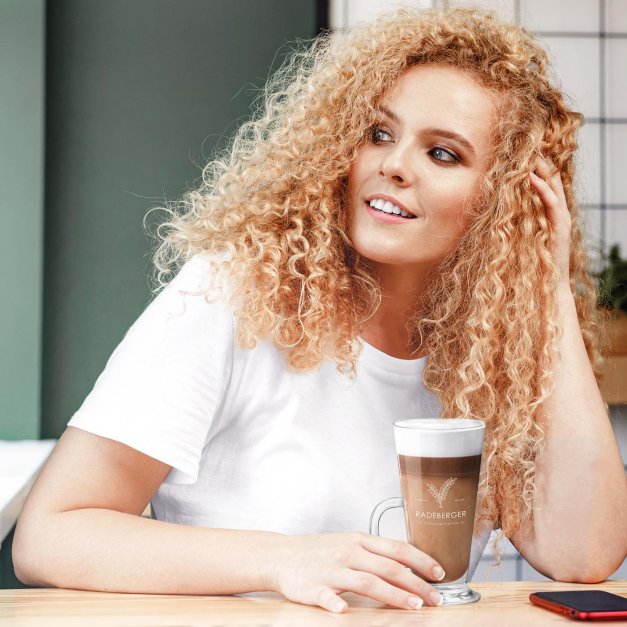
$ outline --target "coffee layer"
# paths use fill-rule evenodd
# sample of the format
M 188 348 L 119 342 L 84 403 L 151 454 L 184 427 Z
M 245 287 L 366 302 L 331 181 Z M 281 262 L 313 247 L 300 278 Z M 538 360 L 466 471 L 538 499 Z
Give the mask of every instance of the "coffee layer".
M 447 573 L 441 583 L 456 581 L 466 573 L 469 564 L 481 461 L 481 455 L 440 458 L 436 457 L 419 457 L 399 455 L 398 459 L 402 494 L 405 500 L 405 515 L 409 542 L 438 561 Z M 425 574 L 416 573 L 419 577 Z
M 471 474 L 479 472 L 481 463 L 481 455 L 477 455 L 458 457 L 418 457 L 403 455 L 399 455 L 399 464 L 400 472 L 405 474 L 420 475 L 426 474 L 429 475 Z

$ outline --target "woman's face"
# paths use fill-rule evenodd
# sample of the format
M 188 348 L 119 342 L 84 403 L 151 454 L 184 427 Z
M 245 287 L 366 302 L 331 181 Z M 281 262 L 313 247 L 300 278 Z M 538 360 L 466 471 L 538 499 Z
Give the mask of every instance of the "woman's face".
M 380 119 L 360 149 L 349 173 L 348 188 L 351 216 L 350 236 L 356 251 L 374 263 L 424 267 L 440 260 L 453 248 L 465 229 L 467 222 L 465 211 L 477 196 L 491 147 L 489 143 L 494 123 L 495 103 L 492 93 L 480 85 L 466 72 L 441 64 L 416 65 L 403 73 L 378 104 Z M 401 209 L 408 216 L 389 214 L 390 209 L 396 213 Z

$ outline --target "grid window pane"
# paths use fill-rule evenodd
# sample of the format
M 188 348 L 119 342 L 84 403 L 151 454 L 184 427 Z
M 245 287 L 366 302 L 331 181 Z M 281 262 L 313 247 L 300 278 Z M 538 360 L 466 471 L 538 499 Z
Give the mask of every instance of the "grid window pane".
M 618 32 L 627 33 L 627 2 L 624 0 L 606 0 L 606 32 Z
M 521 25 L 530 30 L 537 31 L 551 31 L 598 32 L 599 28 L 599 11 L 598 0 L 569 0 L 566 7 L 564 2 L 541 0 L 521 0 Z
M 586 123 L 579 129 L 578 138 L 579 147 L 575 154 L 576 177 L 575 182 L 575 193 L 579 204 L 599 204 L 601 199 L 600 188 L 600 132 L 599 123 Z
M 501 563 L 497 566 L 492 566 L 496 558 L 491 555 L 489 560 L 484 557 L 489 549 L 485 549 L 484 556 L 478 564 L 472 579 L 473 582 L 494 582 L 517 581 L 517 571 L 521 570 L 522 565 L 517 566 L 517 562 L 522 562 L 524 558 L 520 557 L 518 560 L 514 558 L 505 558 L 501 555 Z
M 606 66 L 607 70 L 606 83 L 606 115 L 610 117 L 620 117 L 627 118 L 627 38 L 623 39 L 609 39 L 605 41 L 606 49 Z M 627 6 L 627 0 L 624 5 Z
M 608 250 L 611 245 L 616 244 L 620 244 L 621 258 L 627 258 L 627 210 L 618 209 L 608 210 L 606 214 L 607 230 L 606 244 Z
M 483 10 L 489 10 L 494 11 L 499 18 L 511 22 L 515 22 L 516 18 L 515 8 L 515 4 L 514 0 L 482 0 L 478 3 L 477 0 L 449 0 L 447 4 L 450 7 L 461 7 L 466 6 L 473 7 L 477 7 Z M 442 6 L 443 3 L 436 0 L 433 6 Z
M 601 254 L 602 215 L 600 209 L 588 209 L 580 209 L 579 223 L 583 231 L 585 242 L 587 247 L 593 270 L 600 270 Z
M 525 560 L 522 565 L 522 572 L 521 581 L 553 581 L 544 575 L 538 571 L 537 571 Z
M 374 19 L 380 15 L 392 11 L 406 3 L 399 0 L 389 0 L 387 3 L 380 0 L 342 0 L 345 6 L 344 11 L 348 20 L 348 25 L 352 25 L 357 23 Z M 412 6 L 424 6 L 425 2 L 412 2 Z
M 554 75 L 553 80 L 562 87 L 569 99 L 572 107 L 581 112 L 587 117 L 600 117 L 599 98 L 600 81 L 599 72 L 599 44 L 597 38 L 567 38 L 547 37 L 542 40 L 546 47 L 553 66 Z
M 612 124 L 607 126 L 606 141 L 606 169 L 607 203 L 627 204 L 627 178 L 625 165 L 627 161 L 627 124 Z

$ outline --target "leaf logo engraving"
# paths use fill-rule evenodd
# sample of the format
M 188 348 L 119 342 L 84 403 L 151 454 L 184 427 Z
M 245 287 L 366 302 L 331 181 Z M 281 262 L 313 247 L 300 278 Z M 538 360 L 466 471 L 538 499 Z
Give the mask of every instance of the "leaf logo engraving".
M 442 486 L 439 491 L 431 482 L 427 483 L 427 487 L 429 492 L 434 498 L 438 503 L 440 508 L 443 508 L 443 504 L 447 496 L 450 489 L 457 479 L 453 477 L 449 477 Z

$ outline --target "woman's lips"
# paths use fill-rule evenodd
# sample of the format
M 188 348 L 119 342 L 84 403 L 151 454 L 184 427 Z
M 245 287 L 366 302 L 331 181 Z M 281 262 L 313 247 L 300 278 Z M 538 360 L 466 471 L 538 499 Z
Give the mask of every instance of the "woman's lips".
M 372 217 L 374 219 L 379 222 L 390 224 L 408 223 L 412 222 L 416 218 L 404 218 L 399 215 L 394 215 L 385 213 L 377 210 L 373 207 L 367 202 L 365 202 L 366 208 L 368 212 Z

